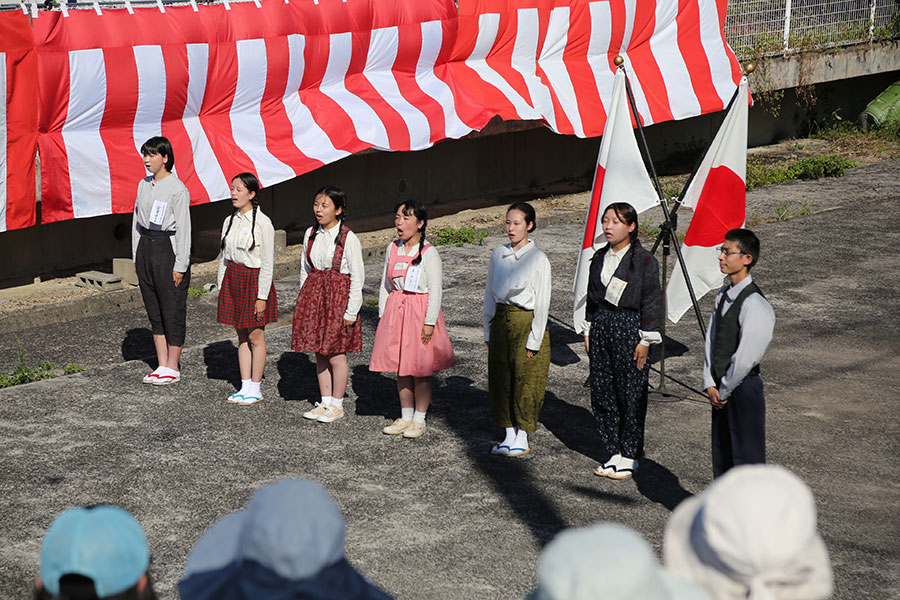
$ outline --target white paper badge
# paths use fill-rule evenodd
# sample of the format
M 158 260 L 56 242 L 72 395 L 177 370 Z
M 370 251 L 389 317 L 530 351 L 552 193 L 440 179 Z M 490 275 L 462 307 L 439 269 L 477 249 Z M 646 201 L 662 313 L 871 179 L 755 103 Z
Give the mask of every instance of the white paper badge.
M 625 289 L 627 282 L 617 277 L 612 277 L 607 287 L 605 298 L 606 301 L 615 306 L 618 306 L 621 296 Z
M 420 267 L 416 266 L 410 265 L 407 270 L 404 281 L 404 290 L 408 292 L 415 292 L 418 290 L 418 286 L 422 271 Z
M 154 201 L 149 218 L 151 224 L 162 226 L 165 216 L 168 202 Z

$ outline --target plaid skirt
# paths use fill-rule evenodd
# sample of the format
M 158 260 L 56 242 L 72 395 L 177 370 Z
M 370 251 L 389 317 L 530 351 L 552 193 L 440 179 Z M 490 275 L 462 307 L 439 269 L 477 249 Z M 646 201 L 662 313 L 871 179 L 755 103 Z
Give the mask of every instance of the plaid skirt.
M 273 283 L 270 287 L 267 301 L 266 310 L 261 319 L 257 320 L 254 313 L 258 292 L 259 269 L 250 268 L 242 264 L 230 261 L 227 266 L 218 300 L 217 322 L 240 329 L 247 329 L 261 327 L 277 321 L 277 300 Z
M 298 295 L 294 311 L 291 348 L 298 352 L 314 352 L 326 355 L 360 352 L 362 348 L 361 321 L 359 315 L 353 326 L 345 327 L 343 320 L 349 298 L 350 276 L 333 270 L 313 270 L 306 279 Z

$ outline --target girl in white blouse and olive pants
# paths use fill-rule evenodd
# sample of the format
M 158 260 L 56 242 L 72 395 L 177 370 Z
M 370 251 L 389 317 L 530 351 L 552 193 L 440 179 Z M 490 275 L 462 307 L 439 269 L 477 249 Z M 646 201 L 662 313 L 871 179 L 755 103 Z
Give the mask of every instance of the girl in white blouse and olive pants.
M 531 205 L 521 202 L 511 205 L 506 214 L 506 233 L 511 242 L 495 249 L 491 255 L 484 297 L 484 333 L 489 352 L 489 395 L 493 416 L 497 425 L 505 429 L 505 439 L 492 448 L 492 453 L 509 456 L 520 456 L 529 452 L 527 433 L 535 430 L 544 399 L 550 361 L 550 346 L 547 325 L 551 292 L 551 271 L 549 259 L 528 237 L 528 232 L 533 231 L 536 225 L 535 212 Z

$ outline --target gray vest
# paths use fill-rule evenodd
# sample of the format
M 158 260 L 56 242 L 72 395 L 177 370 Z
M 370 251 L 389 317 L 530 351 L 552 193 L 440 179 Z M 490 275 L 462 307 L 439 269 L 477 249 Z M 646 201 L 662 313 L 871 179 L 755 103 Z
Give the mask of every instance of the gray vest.
M 722 298 L 716 311 L 715 328 L 715 337 L 713 341 L 712 356 L 712 373 L 717 388 L 727 371 L 734 353 L 737 349 L 740 338 L 740 327 L 739 320 L 740 310 L 744 300 L 752 294 L 757 293 L 765 297 L 755 283 L 751 281 L 739 294 L 728 311 L 723 314 L 726 299 Z M 759 366 L 755 365 L 750 374 L 759 374 Z

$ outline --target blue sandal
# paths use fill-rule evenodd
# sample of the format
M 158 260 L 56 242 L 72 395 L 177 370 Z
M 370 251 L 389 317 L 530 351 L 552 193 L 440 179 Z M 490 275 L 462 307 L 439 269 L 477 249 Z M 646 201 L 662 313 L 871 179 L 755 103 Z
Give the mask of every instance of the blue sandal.
M 515 448 L 510 448 L 507 453 L 507 456 L 513 457 L 517 457 L 522 456 L 530 452 L 532 448 L 522 448 L 519 447 Z
M 491 453 L 495 455 L 508 455 L 510 450 L 509 446 L 503 445 L 494 445 L 491 450 Z

